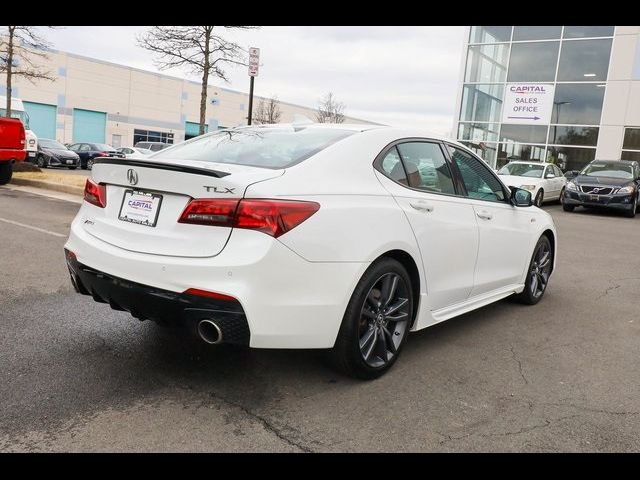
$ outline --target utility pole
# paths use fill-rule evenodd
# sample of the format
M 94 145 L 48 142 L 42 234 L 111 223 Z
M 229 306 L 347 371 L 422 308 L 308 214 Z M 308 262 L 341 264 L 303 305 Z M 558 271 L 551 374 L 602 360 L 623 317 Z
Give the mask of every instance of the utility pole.
M 249 94 L 248 117 L 248 125 L 252 124 L 253 97 L 254 85 L 254 79 L 258 74 L 260 49 L 251 47 L 249 50 L 249 62 L 248 73 L 250 77 L 250 90 Z

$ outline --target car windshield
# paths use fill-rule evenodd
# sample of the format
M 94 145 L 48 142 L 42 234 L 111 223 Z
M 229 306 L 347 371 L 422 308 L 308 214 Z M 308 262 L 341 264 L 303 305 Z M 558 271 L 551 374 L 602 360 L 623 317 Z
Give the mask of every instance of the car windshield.
M 174 158 L 261 167 L 274 169 L 287 168 L 308 158 L 340 140 L 352 135 L 353 131 L 326 128 L 290 127 L 284 126 L 275 128 L 254 128 L 232 129 L 204 135 L 168 148 L 154 154 L 153 158 Z
M 99 150 L 107 150 L 112 151 L 115 149 L 111 146 L 106 144 L 92 144 Z
M 60 150 L 67 150 L 67 148 L 63 145 L 54 140 L 46 139 L 39 139 L 38 141 L 41 146 L 45 148 Z
M 530 163 L 511 163 L 502 167 L 497 173 L 500 175 L 507 175 L 527 177 L 537 178 L 541 178 L 544 170 L 544 166 L 542 165 Z
M 631 165 L 625 165 L 622 161 L 614 163 L 593 163 L 588 165 L 581 171 L 581 175 L 592 176 L 596 177 L 599 176 L 624 179 L 633 179 L 633 171 Z

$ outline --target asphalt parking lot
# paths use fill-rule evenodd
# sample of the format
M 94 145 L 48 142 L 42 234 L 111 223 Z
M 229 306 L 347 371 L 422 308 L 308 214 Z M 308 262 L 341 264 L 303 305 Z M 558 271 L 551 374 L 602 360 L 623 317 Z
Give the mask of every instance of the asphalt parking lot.
M 555 218 L 559 234 L 559 262 L 543 301 L 530 308 L 506 300 L 412 335 L 399 361 L 388 374 L 373 382 L 361 382 L 340 376 L 325 366 L 319 351 L 272 351 L 209 347 L 189 337 L 135 319 L 73 292 L 61 250 L 78 204 L 0 187 L 0 307 L 0 451 L 632 451 L 640 451 L 640 255 L 640 216 L 631 220 L 615 214 L 565 213 L 557 204 L 545 207 Z

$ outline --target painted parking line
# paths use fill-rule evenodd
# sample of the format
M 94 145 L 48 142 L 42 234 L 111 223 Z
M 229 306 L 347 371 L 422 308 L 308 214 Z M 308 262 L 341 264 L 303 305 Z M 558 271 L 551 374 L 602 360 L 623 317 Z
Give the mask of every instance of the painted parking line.
M 26 228 L 37 231 L 43 233 L 58 237 L 65 238 L 67 237 L 67 235 L 36 227 L 0 217 L 0 221 L 10 224 Z

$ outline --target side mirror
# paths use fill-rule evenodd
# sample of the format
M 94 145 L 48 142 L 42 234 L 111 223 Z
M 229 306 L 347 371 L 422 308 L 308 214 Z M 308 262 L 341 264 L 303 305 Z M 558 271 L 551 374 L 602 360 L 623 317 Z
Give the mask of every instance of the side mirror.
M 515 187 L 510 187 L 511 191 L 511 195 L 510 199 L 512 204 L 517 207 L 528 207 L 532 205 L 532 198 L 531 193 L 527 190 L 522 189 Z
M 553 173 L 549 173 L 544 177 L 547 179 L 551 179 L 555 178 L 555 175 Z
M 566 177 L 564 178 L 570 179 L 574 178 L 579 175 L 579 171 L 575 170 L 571 170 L 573 171 L 567 171 L 564 176 Z

